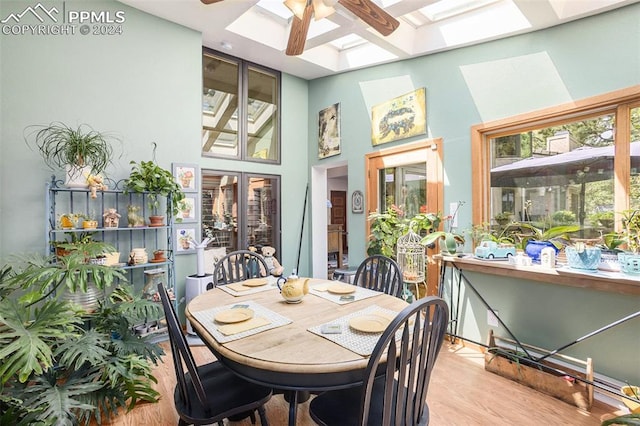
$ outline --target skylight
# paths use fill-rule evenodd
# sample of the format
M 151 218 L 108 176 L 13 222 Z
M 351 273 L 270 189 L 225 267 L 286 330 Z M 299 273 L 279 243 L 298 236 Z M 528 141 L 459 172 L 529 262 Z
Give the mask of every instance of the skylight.
M 478 9 L 497 2 L 499 0 L 440 0 L 418 10 L 432 22 L 435 22 L 455 16 L 463 14 L 473 10 Z

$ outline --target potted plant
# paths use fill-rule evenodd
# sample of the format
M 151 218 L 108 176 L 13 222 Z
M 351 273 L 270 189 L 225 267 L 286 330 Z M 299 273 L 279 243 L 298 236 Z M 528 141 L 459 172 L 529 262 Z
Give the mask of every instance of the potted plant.
M 124 182 L 125 191 L 141 193 L 146 193 L 148 204 L 152 212 L 150 219 L 151 223 L 150 226 L 162 226 L 164 217 L 159 214 L 158 210 L 160 206 L 160 197 L 167 197 L 166 208 L 166 215 L 173 213 L 174 217 L 179 211 L 180 202 L 185 198 L 184 194 L 171 172 L 158 166 L 154 161 L 143 161 L 139 162 L 131 161 L 132 170 L 129 176 Z
M 30 131 L 25 138 L 27 144 L 31 146 L 30 140 L 37 148 L 47 166 L 53 170 L 66 170 L 66 186 L 71 187 L 88 188 L 87 177 L 101 173 L 111 164 L 114 156 L 112 141 L 118 141 L 115 137 L 95 130 L 88 125 L 82 124 L 75 128 L 59 122 L 53 122 L 47 125 L 39 125 L 27 127 Z
M 0 410 L 1 424 L 99 424 L 122 408 L 132 409 L 139 401 L 156 402 L 160 394 L 152 388 L 156 380 L 151 371 L 151 363 L 157 364 L 163 352 L 159 346 L 134 336 L 131 324 L 139 318 L 143 318 L 161 310 L 158 304 L 133 297 L 127 290 L 128 286 L 114 289 L 112 297 L 100 303 L 94 312 L 88 313 L 73 303 L 52 296 L 52 288 L 63 286 L 82 287 L 78 280 L 82 279 L 84 273 L 74 268 L 91 268 L 94 276 L 114 276 L 119 274 L 115 268 L 78 263 L 50 264 L 50 260 L 32 255 L 22 262 L 14 261 L 0 269 L 0 339 L 3 343 L 3 362 L 0 371 Z
M 507 225 L 504 231 L 508 233 L 511 237 L 515 239 L 516 247 L 523 249 L 528 256 L 534 261 L 539 261 L 541 250 L 546 247 L 553 247 L 556 251 L 557 255 L 562 247 L 563 248 L 570 243 L 570 234 L 577 232 L 581 229 L 579 225 L 563 225 L 547 228 L 543 223 L 543 227 L 538 227 L 530 223 L 514 222 Z
M 567 245 L 565 248 L 565 252 L 568 266 L 574 269 L 589 270 L 596 271 L 600 265 L 601 255 L 601 251 L 600 247 L 589 245 L 581 240 L 571 245 Z
M 513 213 L 508 211 L 504 211 L 506 212 L 501 212 L 496 214 L 494 217 L 499 226 L 504 226 L 510 222 L 511 218 L 513 215 Z
M 601 242 L 599 245 L 601 249 L 601 256 L 600 265 L 598 269 L 608 271 L 620 271 L 620 264 L 618 260 L 618 254 L 623 251 L 618 248 L 625 243 L 620 232 L 611 232 L 606 234 L 601 234 Z
M 625 251 L 618 254 L 618 258 L 621 270 L 625 273 L 633 275 L 640 275 L 640 210 L 627 210 L 622 213 L 622 220 L 623 228 L 619 235 L 624 242 Z

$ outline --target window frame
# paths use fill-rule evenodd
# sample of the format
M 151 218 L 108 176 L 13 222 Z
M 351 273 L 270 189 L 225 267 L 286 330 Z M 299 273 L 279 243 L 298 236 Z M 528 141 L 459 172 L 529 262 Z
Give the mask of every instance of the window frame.
M 281 241 L 282 223 L 281 204 L 282 200 L 281 195 L 281 182 L 282 176 L 277 174 L 250 172 L 232 172 L 224 170 L 206 168 L 202 168 L 201 171 L 202 176 L 200 188 L 204 193 L 205 175 L 214 176 L 233 176 L 237 177 L 238 187 L 237 203 L 236 208 L 237 229 L 235 245 L 238 249 L 247 249 L 244 244 L 248 239 L 249 235 L 247 227 L 248 219 L 248 198 L 250 185 L 249 183 L 251 178 L 267 179 L 273 182 L 272 193 L 275 194 L 276 201 L 274 207 L 276 211 L 274 215 L 273 246 L 276 250 L 276 254 L 281 252 Z M 202 219 L 201 226 L 201 231 L 204 236 L 204 227 L 205 223 Z M 204 214 L 200 217 L 204 218 Z
M 472 224 L 481 224 L 490 221 L 491 199 L 490 195 L 491 143 L 492 138 L 533 130 L 543 127 L 555 126 L 608 113 L 615 115 L 615 127 L 614 192 L 614 213 L 617 227 L 619 225 L 622 211 L 629 209 L 630 174 L 631 110 L 640 106 L 640 84 L 604 94 L 536 111 L 476 125 L 471 127 L 472 181 Z
M 222 60 L 235 63 L 238 67 L 238 79 L 237 83 L 238 91 L 238 127 L 237 131 L 238 149 L 238 155 L 223 155 L 210 152 L 203 152 L 201 146 L 201 156 L 209 158 L 218 158 L 267 164 L 281 164 L 281 90 L 281 72 L 258 64 L 235 57 L 203 46 L 202 57 L 207 56 L 220 58 Z M 275 111 L 274 130 L 276 141 L 276 147 L 277 153 L 275 159 L 264 159 L 247 156 L 249 139 L 248 134 L 248 125 L 249 71 L 254 70 L 274 76 L 276 86 L 275 93 Z M 204 86 L 204 68 L 201 73 Z M 202 130 L 204 123 L 201 123 Z

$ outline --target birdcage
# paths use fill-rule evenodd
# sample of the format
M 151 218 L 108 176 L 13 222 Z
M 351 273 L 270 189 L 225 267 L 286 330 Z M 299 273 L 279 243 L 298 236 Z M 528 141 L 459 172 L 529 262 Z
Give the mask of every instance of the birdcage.
M 425 248 L 420 242 L 422 238 L 417 234 L 411 230 L 397 240 L 397 262 L 402 272 L 404 282 L 409 283 L 422 283 L 425 279 Z

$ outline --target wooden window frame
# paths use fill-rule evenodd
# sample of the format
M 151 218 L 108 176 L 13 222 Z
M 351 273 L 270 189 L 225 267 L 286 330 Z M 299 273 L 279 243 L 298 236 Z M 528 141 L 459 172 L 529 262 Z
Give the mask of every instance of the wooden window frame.
M 614 162 L 614 207 L 616 224 L 620 224 L 620 212 L 629 208 L 630 169 L 630 110 L 640 105 L 640 84 L 612 92 L 532 112 L 472 126 L 471 131 L 472 175 L 472 224 L 479 224 L 490 221 L 490 182 L 491 154 L 490 139 L 518 132 L 523 132 L 593 117 L 609 113 L 615 115 L 615 150 L 616 154 Z

